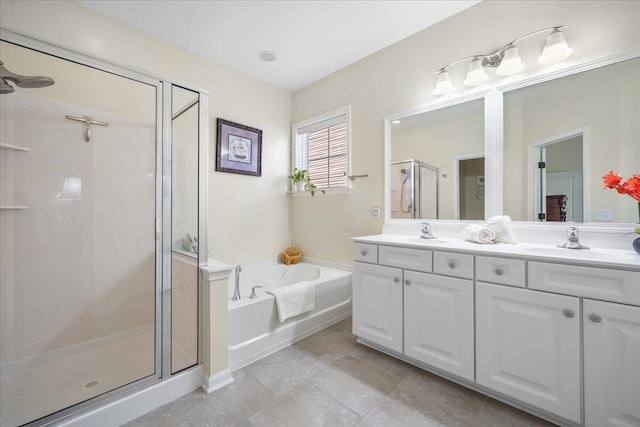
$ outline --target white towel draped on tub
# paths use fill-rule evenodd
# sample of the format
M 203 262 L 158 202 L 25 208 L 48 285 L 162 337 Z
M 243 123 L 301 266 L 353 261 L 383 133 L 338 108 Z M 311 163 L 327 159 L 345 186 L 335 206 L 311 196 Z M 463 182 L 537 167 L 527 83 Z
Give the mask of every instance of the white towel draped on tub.
M 303 281 L 291 285 L 275 288 L 265 292 L 274 295 L 275 298 L 279 321 L 282 323 L 287 319 L 309 311 L 313 310 L 315 303 L 315 287 L 310 281 Z
M 490 228 L 481 225 L 475 224 L 470 224 L 464 228 L 462 232 L 464 240 L 476 243 L 481 243 L 486 244 L 493 243 L 496 236 L 496 232 Z

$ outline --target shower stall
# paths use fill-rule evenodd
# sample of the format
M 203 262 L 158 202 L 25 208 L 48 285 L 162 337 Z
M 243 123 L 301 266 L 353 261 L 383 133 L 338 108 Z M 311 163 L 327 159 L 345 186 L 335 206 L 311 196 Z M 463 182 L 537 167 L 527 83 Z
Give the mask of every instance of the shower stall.
M 43 425 L 90 410 L 159 383 L 200 364 L 200 305 L 198 265 L 204 262 L 206 177 L 207 103 L 206 93 L 77 54 L 3 30 L 0 42 L 0 318 L 0 426 Z
M 391 205 L 391 218 L 422 219 L 438 219 L 438 168 L 414 159 L 396 161 L 391 163 L 390 173 Z

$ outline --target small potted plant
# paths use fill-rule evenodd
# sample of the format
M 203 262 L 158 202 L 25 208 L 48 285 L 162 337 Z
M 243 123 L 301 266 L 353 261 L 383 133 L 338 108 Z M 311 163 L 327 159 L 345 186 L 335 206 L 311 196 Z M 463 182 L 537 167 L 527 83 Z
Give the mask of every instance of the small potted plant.
M 292 181 L 293 184 L 292 189 L 294 191 L 304 191 L 306 187 L 310 181 L 309 176 L 307 170 L 303 169 L 294 168 L 292 173 L 289 177 Z
M 294 191 L 309 191 L 313 197 L 315 193 L 317 186 L 312 183 L 311 182 L 308 171 L 306 169 L 302 169 L 294 168 L 291 175 L 289 177 L 292 181 L 293 184 L 292 189 Z M 325 191 L 320 190 L 324 195 Z

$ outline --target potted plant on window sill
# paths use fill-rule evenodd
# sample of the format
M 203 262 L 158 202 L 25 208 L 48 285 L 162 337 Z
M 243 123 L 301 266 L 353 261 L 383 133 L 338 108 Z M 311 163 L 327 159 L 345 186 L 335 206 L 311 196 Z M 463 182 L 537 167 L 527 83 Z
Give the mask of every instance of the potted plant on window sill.
M 289 177 L 292 181 L 292 191 L 296 192 L 299 191 L 309 191 L 313 197 L 318 186 L 311 183 L 308 172 L 307 170 L 303 169 L 294 168 L 291 175 Z M 326 192 L 323 190 L 319 190 L 324 194 Z

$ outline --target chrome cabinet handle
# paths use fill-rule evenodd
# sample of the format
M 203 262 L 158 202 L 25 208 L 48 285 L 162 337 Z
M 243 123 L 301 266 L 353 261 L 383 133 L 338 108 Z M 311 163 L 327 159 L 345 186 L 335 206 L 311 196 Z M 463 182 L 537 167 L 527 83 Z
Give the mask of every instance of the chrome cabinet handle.
M 412 284 L 412 281 L 409 279 L 405 279 L 405 285 L 407 285 L 408 286 Z
M 504 270 L 501 268 L 496 268 L 495 267 L 494 272 L 497 276 L 502 276 L 504 274 Z
M 449 261 L 448 263 L 448 267 L 452 269 L 454 269 L 456 267 L 456 263 L 453 261 Z
M 597 314 L 593 313 L 588 315 L 589 318 L 592 322 L 597 323 L 601 322 L 602 320 L 601 316 L 600 316 Z
M 575 314 L 574 311 L 573 311 L 569 309 L 564 309 L 563 312 L 562 312 L 565 317 L 569 318 L 573 318 Z
M 368 249 L 365 249 L 361 250 L 361 255 L 363 256 L 367 256 L 369 252 L 369 250 Z
M 394 277 L 393 279 L 394 283 L 398 283 L 400 282 L 400 278 L 398 277 Z

